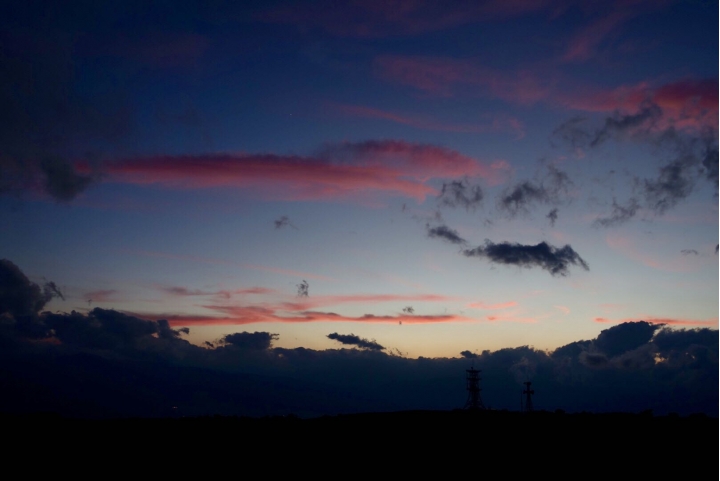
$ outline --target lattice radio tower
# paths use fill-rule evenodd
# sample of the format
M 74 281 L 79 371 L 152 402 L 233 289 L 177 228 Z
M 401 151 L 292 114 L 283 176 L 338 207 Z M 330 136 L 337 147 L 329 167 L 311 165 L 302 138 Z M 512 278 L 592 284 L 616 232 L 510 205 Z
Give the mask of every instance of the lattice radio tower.
M 530 387 L 532 383 L 529 380 L 523 383 L 526 387 L 522 394 L 526 395 L 525 401 L 524 412 L 532 412 L 533 410 L 532 400 L 531 395 L 535 393 Z
M 468 397 L 465 405 L 465 409 L 474 410 L 484 410 L 485 408 L 481 398 L 480 391 L 481 393 L 480 384 L 481 379 L 479 376 L 481 370 L 476 370 L 472 367 L 466 371 L 466 384 L 468 393 Z

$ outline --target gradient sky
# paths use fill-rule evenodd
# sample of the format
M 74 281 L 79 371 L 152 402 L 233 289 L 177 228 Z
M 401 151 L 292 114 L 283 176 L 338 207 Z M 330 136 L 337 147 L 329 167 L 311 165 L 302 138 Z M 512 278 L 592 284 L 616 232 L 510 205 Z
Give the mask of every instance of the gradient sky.
M 148 2 L 18 2 L 0 7 L 0 254 L 17 265 L 35 282 L 52 279 L 66 296 L 49 303 L 48 310 L 81 311 L 101 307 L 190 327 L 189 341 L 200 344 L 240 330 L 279 333 L 276 347 L 338 348 L 327 333 L 356 334 L 411 357 L 457 357 L 463 349 L 474 352 L 526 345 L 550 350 L 630 319 L 683 327 L 718 327 L 718 5 L 709 1 L 464 1 L 401 0 L 332 2 L 185 2 L 173 5 Z M 308 296 L 297 296 L 302 281 L 308 284 Z

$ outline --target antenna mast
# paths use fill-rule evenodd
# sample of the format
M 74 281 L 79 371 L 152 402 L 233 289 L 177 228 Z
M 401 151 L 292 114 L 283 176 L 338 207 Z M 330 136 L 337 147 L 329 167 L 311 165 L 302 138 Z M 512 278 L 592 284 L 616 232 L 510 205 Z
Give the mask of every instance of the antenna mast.
M 535 393 L 534 390 L 530 389 L 530 387 L 532 383 L 529 381 L 527 381 L 523 383 L 526 387 L 526 389 L 522 391 L 524 392 L 522 393 L 526 395 L 525 406 L 524 412 L 532 412 L 533 410 L 532 400 L 531 395 Z
M 481 378 L 479 376 L 481 370 L 477 370 L 472 367 L 466 371 L 466 386 L 468 393 L 468 397 L 465 405 L 465 409 L 472 410 L 484 410 L 485 408 L 480 395 L 481 390 L 479 386 Z

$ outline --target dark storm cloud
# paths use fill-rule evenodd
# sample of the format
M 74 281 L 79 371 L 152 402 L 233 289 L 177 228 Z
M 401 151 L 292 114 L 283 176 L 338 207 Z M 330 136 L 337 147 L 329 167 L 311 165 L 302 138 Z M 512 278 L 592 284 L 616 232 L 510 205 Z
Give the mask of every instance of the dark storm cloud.
M 593 368 L 605 367 L 608 363 L 607 356 L 601 353 L 595 353 L 584 351 L 579 354 L 578 359 L 580 363 L 588 367 Z
M 0 264 L 0 315 L 7 313 L 12 316 L 32 316 L 42 309 L 54 297 L 64 297 L 57 287 L 54 282 L 46 282 L 42 287 L 28 279 L 18 266 L 6 259 L 1 259 Z
M 557 275 L 564 276 L 568 274 L 568 266 L 573 265 L 578 265 L 584 269 L 589 270 L 588 265 L 569 244 L 559 249 L 544 242 L 534 245 L 527 245 L 505 242 L 496 244 L 486 239 L 485 244 L 472 249 L 463 250 L 463 254 L 468 257 L 483 257 L 494 263 L 529 268 L 538 267 L 548 271 L 553 276 Z
M 475 359 L 479 357 L 480 356 L 468 350 L 463 350 L 465 351 L 461 351 L 460 354 L 463 358 L 468 359 Z
M 593 344 L 597 349 L 611 357 L 613 357 L 637 348 L 651 340 L 655 332 L 663 326 L 643 321 L 638 322 L 624 323 L 602 331 Z
M 183 334 L 187 335 L 190 331 L 189 327 L 184 327 L 177 329 L 172 329 L 168 321 L 163 319 L 157 321 L 157 333 L 160 338 L 167 339 L 172 339 L 179 338 Z
M 483 191 L 479 185 L 472 185 L 467 178 L 462 180 L 443 183 L 440 194 L 438 196 L 438 202 L 440 206 L 451 207 L 462 207 L 467 210 L 474 209 L 481 203 L 484 197 Z
M 553 208 L 546 216 L 546 218 L 550 220 L 550 225 L 554 227 L 558 217 L 558 210 L 557 208 Z
M 697 250 L 693 249 L 684 249 L 680 251 L 684 255 L 699 255 L 699 253 Z
M 615 198 L 613 198 L 612 207 L 612 211 L 610 215 L 606 217 L 600 217 L 595 220 L 593 224 L 594 226 L 605 227 L 611 227 L 623 224 L 634 217 L 640 207 L 636 199 L 634 198 L 629 199 L 628 204 L 624 205 L 618 204 Z
M 230 345 L 237 348 L 244 349 L 266 350 L 272 348 L 272 341 L 279 339 L 279 335 L 266 332 L 242 332 L 238 333 L 235 333 L 224 336 L 221 341 L 226 345 Z
M 506 189 L 500 196 L 498 200 L 498 208 L 513 217 L 522 212 L 528 212 L 531 206 L 535 204 L 550 204 L 559 202 L 561 193 L 566 192 L 572 183 L 568 175 L 553 165 L 546 165 L 547 172 L 539 182 L 526 180 Z
M 445 225 L 441 225 L 436 227 L 431 228 L 429 224 L 426 225 L 427 233 L 428 237 L 433 238 L 439 238 L 448 242 L 459 245 L 468 243 L 458 234 L 458 232 L 452 229 Z
M 330 339 L 335 340 L 343 344 L 350 345 L 354 345 L 363 349 L 376 350 L 380 351 L 386 349 L 374 340 L 370 340 L 362 338 L 353 334 L 346 335 L 342 335 L 337 333 L 331 333 L 326 336 Z

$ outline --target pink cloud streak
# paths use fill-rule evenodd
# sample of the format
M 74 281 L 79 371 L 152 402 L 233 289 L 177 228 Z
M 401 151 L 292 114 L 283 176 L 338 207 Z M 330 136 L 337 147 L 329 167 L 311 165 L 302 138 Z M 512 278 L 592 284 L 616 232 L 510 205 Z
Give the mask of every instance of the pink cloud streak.
M 377 192 L 414 198 L 420 203 L 429 195 L 436 195 L 436 190 L 425 183 L 432 179 L 466 176 L 486 178 L 491 181 L 500 177 L 506 165 L 501 163 L 486 165 L 478 160 L 447 148 L 425 144 L 411 143 L 399 140 L 382 140 L 355 143 L 347 142 L 327 145 L 316 157 L 286 156 L 270 154 L 218 154 L 175 156 L 160 156 L 119 160 L 108 164 L 105 171 L 108 181 L 143 185 L 156 184 L 172 188 L 189 189 L 220 187 L 248 188 L 267 198 L 287 200 L 322 200 L 347 198 L 372 192 Z
M 664 128 L 670 125 L 680 129 L 687 128 L 718 127 L 718 78 L 695 79 L 689 78 L 657 85 L 647 81 L 631 85 L 621 85 L 615 88 L 608 88 L 579 85 L 558 72 L 545 71 L 535 68 L 505 71 L 485 67 L 473 60 L 439 57 L 382 56 L 375 59 L 375 74 L 384 80 L 409 86 L 428 93 L 440 96 L 450 96 L 461 92 L 471 95 L 482 95 L 500 99 L 512 104 L 531 105 L 541 102 L 554 106 L 575 110 L 606 113 L 617 111 L 625 113 L 635 113 L 648 102 L 659 106 L 663 112 L 663 124 L 655 127 Z
M 166 319 L 172 327 L 191 326 L 240 325 L 268 322 L 298 323 L 315 322 L 354 322 L 424 324 L 434 323 L 475 321 L 475 319 L 454 315 L 392 315 L 380 316 L 369 314 L 357 317 L 345 316 L 330 312 L 306 311 L 293 316 L 278 316 L 270 309 L 258 307 L 235 308 L 232 316 L 226 317 L 142 314 L 132 314 L 140 317 L 153 320 Z

